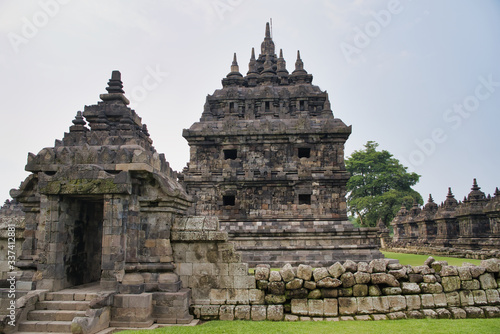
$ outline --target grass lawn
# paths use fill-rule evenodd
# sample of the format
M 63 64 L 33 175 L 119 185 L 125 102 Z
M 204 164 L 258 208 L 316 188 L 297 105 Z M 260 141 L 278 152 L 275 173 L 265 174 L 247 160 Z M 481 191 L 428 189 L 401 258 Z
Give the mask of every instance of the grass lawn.
M 410 330 L 411 334 L 428 333 L 438 334 L 461 333 L 472 333 L 476 334 L 489 333 L 500 333 L 500 318 L 495 319 L 472 319 L 450 320 L 424 319 L 413 320 L 373 321 L 347 321 L 331 322 L 327 321 L 315 322 L 290 322 L 250 321 L 211 321 L 195 327 L 166 327 L 153 330 L 145 330 L 123 331 L 118 333 L 139 334 L 158 334 L 162 333 L 185 334 L 194 333 L 198 334 L 207 333 L 239 333 L 244 334 L 248 333 L 271 334 L 275 333 L 308 334 L 336 333 L 349 334 L 379 333 L 383 334 L 392 333 L 406 333 Z
M 423 255 L 400 253 L 386 252 L 382 252 L 386 258 L 398 259 L 402 265 L 407 265 L 418 266 L 423 265 L 424 261 L 430 256 L 428 255 Z M 480 264 L 480 260 L 472 259 L 460 258 L 437 256 L 432 256 L 439 261 L 447 261 L 449 265 L 461 266 L 463 262 L 467 262 L 472 263 L 478 265 Z

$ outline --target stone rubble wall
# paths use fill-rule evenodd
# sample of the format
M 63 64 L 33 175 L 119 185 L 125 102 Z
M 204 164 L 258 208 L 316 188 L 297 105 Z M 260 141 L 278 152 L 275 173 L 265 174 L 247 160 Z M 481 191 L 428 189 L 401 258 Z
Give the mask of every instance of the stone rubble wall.
M 207 320 L 257 320 L 292 321 L 323 320 L 333 321 L 344 320 L 376 320 L 418 318 L 487 318 L 500 317 L 500 259 L 491 259 L 482 261 L 480 266 L 465 263 L 463 267 L 449 266 L 445 261 L 435 261 L 431 256 L 424 265 L 414 267 L 391 263 L 386 260 L 374 260 L 369 263 L 348 261 L 314 269 L 308 265 L 301 265 L 294 267 L 288 264 L 278 271 L 271 271 L 268 265 L 258 265 L 253 276 L 257 288 L 240 289 L 219 287 L 210 290 L 209 299 L 202 303 L 195 299 L 192 310 L 196 318 Z

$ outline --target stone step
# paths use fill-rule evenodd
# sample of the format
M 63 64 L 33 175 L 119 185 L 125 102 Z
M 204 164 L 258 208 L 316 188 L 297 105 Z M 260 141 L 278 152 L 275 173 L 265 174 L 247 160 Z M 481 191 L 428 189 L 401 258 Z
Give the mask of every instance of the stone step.
M 19 323 L 19 332 L 33 332 L 38 333 L 51 332 L 64 333 L 62 332 L 71 333 L 71 321 L 23 321 Z
M 27 320 L 34 321 L 72 321 L 74 317 L 81 317 L 85 316 L 85 311 L 67 310 L 34 310 L 29 312 L 27 316 Z
M 97 293 L 75 292 L 70 292 L 60 291 L 58 292 L 50 292 L 45 295 L 45 301 L 89 301 L 97 297 Z
M 38 301 L 35 306 L 37 310 L 71 310 L 84 311 L 89 308 L 89 301 Z

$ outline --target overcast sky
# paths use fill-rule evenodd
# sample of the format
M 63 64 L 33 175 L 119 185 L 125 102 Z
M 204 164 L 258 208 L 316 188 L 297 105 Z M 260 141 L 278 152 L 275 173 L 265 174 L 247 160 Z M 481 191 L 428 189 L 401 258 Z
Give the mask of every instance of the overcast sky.
M 206 95 L 221 87 L 221 80 L 230 70 L 233 53 L 237 53 L 241 73 L 246 74 L 252 46 L 259 52 L 267 21 L 272 17 L 273 37 L 277 51 L 282 47 L 289 72 L 294 69 L 296 51 L 300 50 L 305 69 L 314 76 L 313 83 L 329 93 L 334 115 L 353 127 L 351 136 L 346 144 L 346 157 L 372 139 L 422 177 L 416 188 L 425 199 L 430 192 L 437 202 L 444 201 L 449 185 L 459 200 L 468 193 L 475 177 L 485 193 L 491 193 L 499 186 L 500 56 L 500 2 L 483 0 L 413 1 L 406 0 L 328 1 L 195 0 L 189 1 L 47 0 L 33 1 L 1 0 L 0 5 L 0 62 L 1 162 L 0 201 L 9 198 L 9 189 L 18 187 L 28 174 L 24 169 L 28 152 L 38 153 L 43 147 L 49 147 L 67 131 L 77 111 L 98 101 L 112 70 L 121 70 L 125 93 L 135 110 L 147 125 L 157 150 L 164 153 L 173 168 L 180 171 L 189 159 L 189 149 L 181 131 L 200 119 Z

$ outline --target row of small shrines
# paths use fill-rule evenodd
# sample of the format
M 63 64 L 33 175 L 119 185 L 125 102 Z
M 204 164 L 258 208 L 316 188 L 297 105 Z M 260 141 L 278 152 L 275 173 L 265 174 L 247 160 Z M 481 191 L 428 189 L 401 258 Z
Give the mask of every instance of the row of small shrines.
M 475 178 L 471 191 L 463 201 L 457 201 L 449 188 L 446 200 L 438 206 L 433 200 L 431 194 L 427 203 L 421 209 L 416 202 L 409 211 L 403 205 L 391 224 L 394 231 L 393 246 L 412 246 L 425 245 L 441 247 L 449 247 L 469 249 L 498 249 L 500 245 L 500 192 L 497 187 L 493 197 L 484 194 L 477 185 Z

